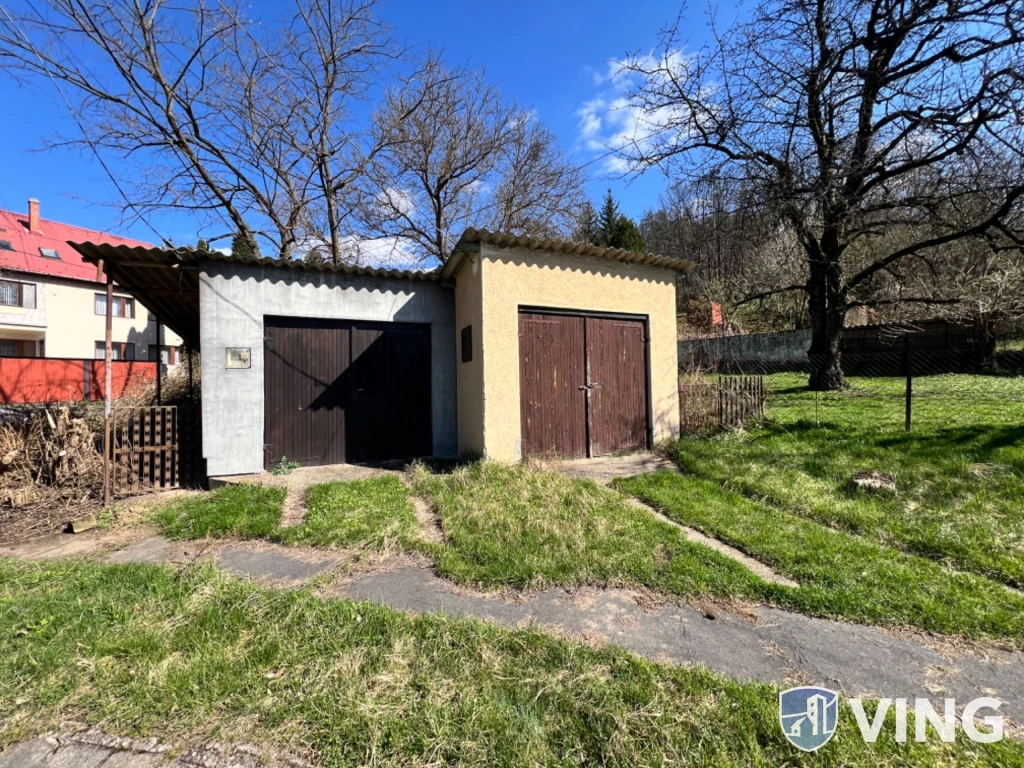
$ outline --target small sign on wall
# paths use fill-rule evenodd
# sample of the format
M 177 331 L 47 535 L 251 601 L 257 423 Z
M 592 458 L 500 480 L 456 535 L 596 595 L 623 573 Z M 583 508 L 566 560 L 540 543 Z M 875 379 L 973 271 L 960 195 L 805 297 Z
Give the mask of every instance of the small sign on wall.
M 226 347 L 226 368 L 231 369 L 247 369 L 251 368 L 251 349 L 240 347 Z

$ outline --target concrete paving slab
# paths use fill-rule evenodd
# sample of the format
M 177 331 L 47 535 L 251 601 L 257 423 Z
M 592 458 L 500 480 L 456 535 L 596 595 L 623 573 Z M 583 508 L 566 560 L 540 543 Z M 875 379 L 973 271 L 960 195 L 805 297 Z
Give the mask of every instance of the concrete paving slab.
M 55 753 L 46 760 L 44 768 L 97 768 L 108 760 L 114 752 L 109 749 L 90 745 L 72 744 L 59 747 Z
M 567 460 L 554 463 L 551 468 L 572 476 L 584 479 L 589 479 L 602 484 L 607 484 L 616 478 L 629 477 L 665 469 L 676 470 L 675 464 L 663 457 L 650 451 L 631 454 L 584 459 Z
M 102 768 L 157 768 L 157 766 L 163 766 L 168 765 L 164 757 L 159 755 L 135 753 L 131 752 L 115 752 L 102 766 Z
M 202 555 L 209 544 L 205 542 L 197 541 L 173 542 L 161 536 L 152 536 L 132 544 L 125 548 L 111 554 L 106 561 L 113 563 L 130 563 L 187 565 Z
M 299 553 L 289 552 L 283 548 L 256 547 L 247 547 L 243 545 L 228 545 L 214 553 L 213 559 L 218 567 L 233 574 L 259 581 L 278 583 L 294 583 L 304 581 L 326 572 L 339 562 L 339 556 L 326 554 L 318 556 L 307 553 Z
M 69 557 L 79 557 L 87 555 L 104 545 L 105 533 L 95 529 L 80 534 L 62 533 L 53 534 L 23 543 L 3 546 L 0 550 L 0 556 L 18 557 L 22 559 L 35 560 Z
M 904 637 L 881 629 L 808 617 L 771 608 L 754 607 L 744 616 L 716 606 L 711 612 L 685 604 L 666 604 L 651 608 L 644 593 L 615 589 L 548 590 L 514 600 L 462 591 L 424 569 L 408 567 L 365 574 L 336 589 L 347 597 L 381 603 L 414 614 L 433 612 L 490 620 L 511 628 L 529 625 L 555 629 L 594 644 L 611 643 L 650 659 L 682 664 L 701 664 L 729 677 L 778 683 L 816 683 L 850 694 L 930 699 L 939 706 L 943 697 L 951 695 L 964 703 L 981 695 L 992 695 L 1004 702 L 1002 713 L 1019 722 L 1024 722 L 1024 654 L 992 651 L 985 658 L 966 652 L 936 651 L 924 637 Z
M 0 754 L 0 768 L 41 768 L 48 765 L 47 761 L 56 751 L 56 746 L 43 739 L 37 739 L 17 744 Z

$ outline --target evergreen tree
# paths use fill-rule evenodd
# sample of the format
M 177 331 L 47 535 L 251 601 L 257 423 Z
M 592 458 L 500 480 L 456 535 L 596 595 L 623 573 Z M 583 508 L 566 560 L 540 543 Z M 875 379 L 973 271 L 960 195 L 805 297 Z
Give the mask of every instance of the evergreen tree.
M 597 244 L 600 237 L 600 230 L 597 211 L 589 201 L 585 201 L 577 216 L 576 227 L 573 233 L 573 241 L 592 244 Z
M 204 239 L 200 238 L 194 250 L 208 252 L 210 251 L 209 243 Z
M 232 240 L 231 251 L 233 257 L 245 258 L 254 257 L 259 258 L 261 254 L 258 245 L 255 240 L 248 237 L 243 232 L 237 232 Z
M 321 266 L 330 262 L 331 260 L 327 257 L 322 249 L 314 247 L 307 252 L 303 258 L 303 261 L 307 264 L 313 266 Z
M 614 198 L 610 189 L 608 189 L 598 218 L 598 241 L 596 244 L 608 247 L 617 247 L 612 245 L 616 232 L 620 215 L 618 205 Z
M 629 251 L 642 252 L 646 252 L 646 244 L 642 234 L 638 226 L 631 218 L 620 214 L 616 223 L 616 227 L 611 247 L 622 248 Z
M 594 243 L 605 247 L 625 249 L 631 251 L 644 252 L 647 246 L 638 225 L 629 217 L 619 212 L 619 208 L 610 190 L 608 190 L 597 220 L 598 231 Z

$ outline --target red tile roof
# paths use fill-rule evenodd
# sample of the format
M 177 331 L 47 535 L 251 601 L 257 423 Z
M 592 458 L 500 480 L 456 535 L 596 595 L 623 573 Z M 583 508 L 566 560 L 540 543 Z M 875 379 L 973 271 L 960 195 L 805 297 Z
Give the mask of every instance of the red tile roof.
M 67 241 L 100 243 L 150 248 L 149 244 L 115 236 L 88 229 L 46 219 L 40 219 L 39 232 L 30 232 L 28 225 L 28 215 L 0 209 L 0 240 L 9 241 L 14 250 L 0 249 L 0 272 L 7 271 L 53 276 L 93 282 L 97 282 L 97 267 L 84 261 L 80 254 L 69 245 Z M 39 248 L 56 249 L 60 260 L 43 257 Z

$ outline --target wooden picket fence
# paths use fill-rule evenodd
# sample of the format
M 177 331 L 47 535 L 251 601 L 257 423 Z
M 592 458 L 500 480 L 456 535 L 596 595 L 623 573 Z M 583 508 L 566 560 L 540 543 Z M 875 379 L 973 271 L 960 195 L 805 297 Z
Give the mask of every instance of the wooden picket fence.
M 681 432 L 686 433 L 703 433 L 725 428 L 737 428 L 745 426 L 750 422 L 763 420 L 766 394 L 763 376 L 721 376 L 714 380 L 705 379 L 700 381 L 680 383 L 679 388 Z
M 150 406 L 138 408 L 116 409 L 111 416 L 111 439 L 110 443 L 111 485 L 113 493 L 121 495 L 155 489 L 169 489 L 202 482 L 201 438 L 198 408 L 174 406 Z

